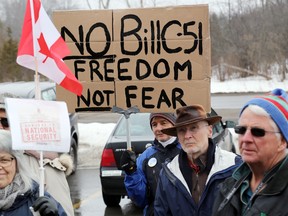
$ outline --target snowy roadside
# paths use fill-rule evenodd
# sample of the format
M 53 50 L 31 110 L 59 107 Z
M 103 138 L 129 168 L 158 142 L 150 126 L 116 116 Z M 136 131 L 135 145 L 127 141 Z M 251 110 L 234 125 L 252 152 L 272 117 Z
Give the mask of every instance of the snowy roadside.
M 266 93 L 276 88 L 281 88 L 287 91 L 288 91 L 288 78 L 283 81 L 278 81 L 278 79 L 274 78 L 270 80 L 266 80 L 265 78 L 257 76 L 258 77 L 241 78 L 233 80 L 226 80 L 225 82 L 221 82 L 217 80 L 212 79 L 211 84 L 211 93 Z
M 108 138 L 115 126 L 115 123 L 78 123 L 79 135 L 78 161 L 78 168 L 89 168 L 94 167 L 98 168 L 100 165 L 101 156 L 103 148 Z

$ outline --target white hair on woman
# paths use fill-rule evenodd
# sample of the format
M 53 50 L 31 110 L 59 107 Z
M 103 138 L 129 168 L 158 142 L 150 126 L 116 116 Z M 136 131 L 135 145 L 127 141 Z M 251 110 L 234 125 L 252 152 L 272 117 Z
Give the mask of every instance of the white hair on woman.
M 26 162 L 23 155 L 23 151 L 19 150 L 13 150 L 12 147 L 12 142 L 11 135 L 10 131 L 4 130 L 0 130 L 0 151 L 2 151 L 10 154 L 15 157 L 16 161 L 16 171 L 21 177 L 24 184 L 24 192 L 25 192 L 32 188 L 33 180 L 33 176 L 31 175 L 31 171 L 29 171 L 29 166 Z

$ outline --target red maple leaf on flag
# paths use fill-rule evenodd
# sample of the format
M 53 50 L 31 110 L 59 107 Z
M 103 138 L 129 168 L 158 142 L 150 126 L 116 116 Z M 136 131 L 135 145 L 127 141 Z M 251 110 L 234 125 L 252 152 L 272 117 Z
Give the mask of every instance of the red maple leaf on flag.
M 44 64 L 45 62 L 46 61 L 48 57 L 52 58 L 51 53 L 48 47 L 44 37 L 42 32 L 40 35 L 40 38 L 37 39 L 39 44 L 40 48 L 39 52 L 46 56 L 46 57 L 43 61 Z
M 23 25 L 21 38 L 19 44 L 17 58 L 16 60 L 18 64 L 27 68 L 37 71 L 69 91 L 81 96 L 83 89 L 81 82 L 77 79 L 63 60 L 64 57 L 70 54 L 69 48 L 54 25 L 51 21 L 48 15 L 42 6 L 41 0 L 27 0 L 26 10 Z M 32 15 L 35 17 L 34 24 L 32 22 Z M 42 57 L 37 59 L 34 57 L 41 55 Z M 33 48 L 37 45 L 37 50 Z M 35 14 L 31 14 L 32 10 Z

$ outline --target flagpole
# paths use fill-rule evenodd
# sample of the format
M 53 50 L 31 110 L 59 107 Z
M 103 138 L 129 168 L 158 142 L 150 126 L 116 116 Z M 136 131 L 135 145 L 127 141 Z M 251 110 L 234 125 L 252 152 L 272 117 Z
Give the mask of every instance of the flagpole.
M 37 58 L 36 53 L 37 55 L 36 44 L 35 30 L 34 25 L 35 25 L 34 6 L 34 0 L 30 0 L 31 21 L 32 23 L 32 34 L 33 46 L 35 65 L 35 73 L 34 77 L 35 87 L 35 98 L 36 100 L 40 100 L 41 98 L 40 94 L 39 81 L 38 69 Z M 45 176 L 43 162 L 43 151 L 40 151 L 40 168 L 39 166 L 40 174 L 39 192 L 39 196 L 44 196 L 44 188 Z
M 34 3 L 32 2 L 35 0 L 30 0 L 30 7 L 31 15 L 32 31 L 33 49 L 34 53 L 35 69 L 34 82 L 35 80 L 35 99 L 39 100 L 40 98 L 41 100 L 39 86 L 39 82 L 38 67 L 37 58 L 36 54 L 38 53 L 36 49 L 36 44 L 35 29 L 34 25 L 35 25 L 34 7 Z
M 35 71 L 34 79 L 35 85 L 35 99 L 40 100 L 41 98 L 40 90 L 39 86 L 39 82 L 38 65 L 37 56 L 36 56 L 38 52 L 37 53 L 36 46 L 36 42 L 35 31 L 34 24 L 35 26 L 34 7 L 33 0 L 30 0 L 31 15 L 32 25 L 32 31 L 33 49 L 34 53 Z

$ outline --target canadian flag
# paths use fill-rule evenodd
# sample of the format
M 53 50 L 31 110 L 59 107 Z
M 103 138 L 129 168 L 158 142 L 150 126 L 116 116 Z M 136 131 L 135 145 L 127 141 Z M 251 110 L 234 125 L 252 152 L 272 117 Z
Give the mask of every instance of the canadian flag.
M 27 0 L 27 4 L 22 33 L 18 49 L 18 53 L 16 62 L 20 65 L 39 72 L 40 73 L 52 80 L 64 88 L 80 96 L 82 94 L 83 86 L 76 78 L 62 59 L 63 57 L 67 56 L 70 52 L 65 42 L 50 19 L 39 0 Z M 34 17 L 31 16 L 32 12 Z

